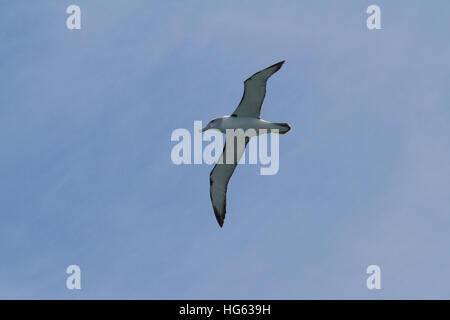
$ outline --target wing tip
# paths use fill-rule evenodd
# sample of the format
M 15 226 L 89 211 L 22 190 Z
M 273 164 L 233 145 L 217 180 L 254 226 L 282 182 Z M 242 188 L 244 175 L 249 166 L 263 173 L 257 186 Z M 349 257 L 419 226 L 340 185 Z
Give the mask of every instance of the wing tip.
M 245 80 L 244 83 L 245 83 L 250 80 L 257 74 L 263 71 L 273 68 L 275 68 L 269 76 L 270 77 L 271 75 L 279 70 L 285 62 L 285 60 L 283 60 L 270 66 L 258 72 L 257 72 L 250 77 Z M 242 103 L 242 100 L 241 101 Z
M 285 62 L 285 60 L 283 60 L 279 62 L 274 64 L 275 65 L 273 65 L 267 68 L 269 68 L 277 67 L 277 70 L 279 70 Z
M 221 229 L 223 227 L 225 216 L 222 218 L 222 216 L 221 216 L 219 211 L 213 204 L 213 207 L 216 219 Z
M 219 209 L 214 205 L 214 203 L 212 195 L 212 190 L 211 188 L 213 184 L 212 176 L 213 169 L 210 174 L 210 196 L 212 205 L 216 219 L 220 227 L 221 228 L 222 228 L 224 223 L 226 212 L 226 192 L 225 195 L 224 204 L 222 209 L 223 213 L 223 218 L 222 216 Z

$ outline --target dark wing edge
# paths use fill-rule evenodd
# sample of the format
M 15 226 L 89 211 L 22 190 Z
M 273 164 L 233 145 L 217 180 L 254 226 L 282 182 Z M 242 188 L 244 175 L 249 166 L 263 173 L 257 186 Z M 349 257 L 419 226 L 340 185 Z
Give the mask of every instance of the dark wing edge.
M 270 66 L 256 73 L 251 77 L 248 79 L 247 80 L 251 79 L 254 76 L 265 71 L 269 70 L 270 69 L 274 69 L 269 71 L 271 71 L 271 72 L 267 78 L 267 79 L 276 72 L 280 69 L 285 62 L 285 60 L 283 60 Z
M 215 216 L 218 223 L 221 228 L 223 227 L 224 222 L 226 214 L 226 200 L 227 190 L 229 179 L 226 181 L 225 186 L 225 190 L 218 190 L 214 183 L 213 176 L 212 178 L 212 173 L 217 166 L 218 165 L 216 165 L 210 175 L 210 197 Z M 218 202 L 214 200 L 213 193 L 213 192 L 217 193 L 218 192 L 223 192 L 223 198 L 222 202 Z
M 226 143 L 219 161 L 220 162 L 222 159 L 222 163 L 217 163 L 214 167 L 210 174 L 210 197 L 215 216 L 218 223 L 222 229 L 224 222 L 226 214 L 226 199 L 228 184 L 230 179 L 234 172 L 245 149 L 250 139 L 246 137 L 245 144 L 243 150 L 237 150 L 237 145 L 235 140 L 234 160 L 232 164 L 226 164 L 224 159 L 226 154 Z
M 280 69 L 285 62 L 285 59 L 264 69 L 254 74 L 250 77 L 244 81 L 244 92 L 240 102 L 238 106 L 235 110 L 231 116 L 254 116 L 260 119 L 260 111 L 265 97 L 267 80 L 275 73 Z M 248 91 L 251 90 L 250 86 L 252 78 L 253 80 L 262 82 L 263 88 L 262 92 L 259 93 L 258 101 L 254 101 L 250 102 L 248 96 Z M 244 104 L 249 108 L 248 104 L 250 104 L 252 110 L 242 110 Z

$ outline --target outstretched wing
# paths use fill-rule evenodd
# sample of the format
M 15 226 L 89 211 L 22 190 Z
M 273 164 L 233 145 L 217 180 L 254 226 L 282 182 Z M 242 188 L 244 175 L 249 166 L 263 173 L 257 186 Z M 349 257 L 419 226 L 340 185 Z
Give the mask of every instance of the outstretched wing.
M 226 211 L 226 196 L 228 183 L 239 161 L 242 156 L 250 138 L 245 137 L 245 143 L 238 143 L 238 139 L 234 136 L 234 150 L 232 155 L 230 149 L 227 153 L 227 144 L 225 144 L 222 154 L 220 158 L 210 174 L 210 196 L 215 215 L 218 222 L 221 228 L 224 222 Z
M 285 61 L 282 61 L 256 73 L 244 82 L 244 93 L 240 103 L 234 112 L 232 116 L 255 117 L 260 118 L 260 112 L 263 101 L 265 97 L 266 91 L 266 84 L 269 77 L 279 70 Z

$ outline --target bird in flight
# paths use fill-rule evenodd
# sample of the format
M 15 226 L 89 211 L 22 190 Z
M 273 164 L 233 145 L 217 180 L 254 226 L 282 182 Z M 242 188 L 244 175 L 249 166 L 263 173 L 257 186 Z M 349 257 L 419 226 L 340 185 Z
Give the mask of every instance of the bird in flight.
M 267 132 L 283 134 L 287 133 L 291 128 L 287 123 L 276 123 L 265 121 L 260 118 L 260 111 L 265 97 L 267 80 L 276 72 L 281 68 L 285 61 L 281 61 L 254 74 L 244 82 L 244 94 L 238 106 L 231 116 L 224 116 L 211 120 L 206 127 L 200 130 L 202 132 L 212 129 L 216 129 L 226 134 L 228 129 L 234 130 L 241 129 L 245 131 L 252 128 L 255 136 Z M 228 136 L 221 156 L 210 174 L 210 196 L 215 215 L 218 222 L 221 228 L 224 222 L 226 211 L 226 196 L 228 183 L 251 137 L 245 136 L 244 142 L 241 144 L 235 135 L 231 150 L 227 150 Z

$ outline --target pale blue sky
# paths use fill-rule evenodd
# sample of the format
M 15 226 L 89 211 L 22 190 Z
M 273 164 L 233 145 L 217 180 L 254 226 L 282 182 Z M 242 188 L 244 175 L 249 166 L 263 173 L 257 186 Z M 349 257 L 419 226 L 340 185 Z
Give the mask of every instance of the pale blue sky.
M 449 1 L 400 1 L 229 1 L 221 4 L 211 1 L 164 2 L 160 1 L 36 1 L 13 0 L 0 2 L 0 298 L 166 298 L 170 299 L 257 298 L 273 299 L 324 298 L 390 299 L 395 298 L 450 298 L 450 197 L 450 84 Z M 233 112 L 242 95 L 243 81 L 254 72 L 284 59 L 287 64 L 270 80 L 262 114 L 263 119 L 290 123 L 292 131 L 280 138 L 280 170 L 276 176 L 260 176 L 258 166 L 239 166 L 229 184 L 227 217 L 223 230 L 218 227 L 209 199 L 209 175 L 212 165 L 175 166 L 170 159 L 172 130 L 192 127 L 194 119 L 204 121 Z M 372 263 L 382 267 L 382 290 L 370 292 L 366 287 L 366 267 Z M 69 291 L 65 287 L 67 265 L 78 264 L 82 271 L 82 291 Z M 382 30 L 369 31 L 366 27 L 366 6 L 376 3 L 382 9 Z M 65 9 L 72 3 L 82 8 L 82 30 L 67 31 Z

